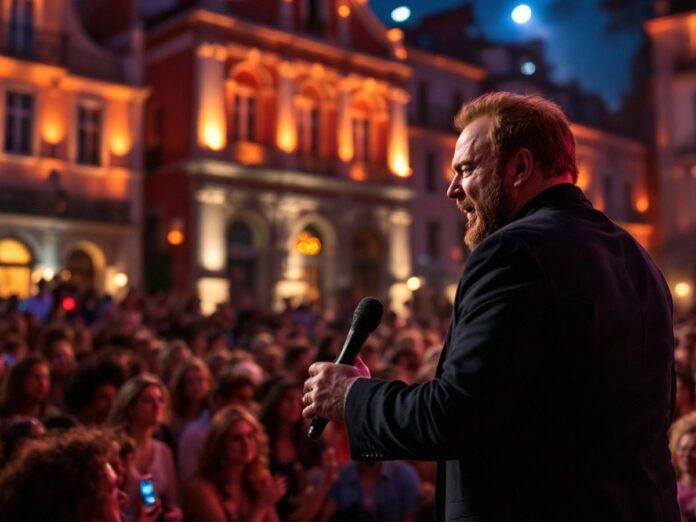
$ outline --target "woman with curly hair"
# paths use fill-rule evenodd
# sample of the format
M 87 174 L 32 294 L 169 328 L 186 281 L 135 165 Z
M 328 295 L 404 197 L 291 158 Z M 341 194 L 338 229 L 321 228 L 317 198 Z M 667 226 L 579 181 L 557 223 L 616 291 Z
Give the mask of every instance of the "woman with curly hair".
M 49 404 L 51 386 L 49 365 L 46 359 L 38 355 L 29 355 L 14 365 L 7 376 L 0 398 L 0 419 L 15 417 L 33 417 L 41 420 L 61 412 Z
M 151 476 L 156 490 L 162 501 L 166 521 L 177 522 L 181 519 L 181 511 L 178 506 L 178 488 L 172 451 L 166 444 L 154 438 L 155 432 L 166 419 L 168 411 L 168 392 L 158 377 L 152 374 L 142 373 L 131 378 L 122 386 L 117 395 L 108 421 L 111 426 L 123 430 L 135 440 L 135 447 L 131 463 L 127 472 L 126 492 L 129 497 L 129 503 L 126 512 L 126 520 L 136 520 L 138 511 L 139 482 L 146 477 Z
M 690 521 L 696 521 L 696 412 L 684 416 L 675 421 L 670 429 L 670 448 L 677 476 L 677 497 L 683 520 Z
M 211 375 L 206 363 L 198 357 L 181 360 L 173 373 L 169 388 L 172 395 L 172 416 L 171 427 L 177 442 L 188 423 L 198 418 L 209 406 L 209 395 L 211 387 Z
M 31 442 L 24 449 L 0 474 L 0 522 L 18 521 L 31 522 L 94 522 L 117 522 L 121 521 L 116 475 L 109 464 L 113 451 L 113 440 L 103 432 L 77 429 L 62 434 Z
M 186 520 L 206 522 L 231 522 L 236 521 L 259 522 L 274 522 L 279 520 L 274 506 L 285 493 L 286 487 L 284 479 L 271 476 L 268 467 L 268 448 L 266 436 L 260 423 L 244 408 L 237 406 L 228 406 L 214 416 L 205 442 L 199 456 L 197 473 L 185 489 Z

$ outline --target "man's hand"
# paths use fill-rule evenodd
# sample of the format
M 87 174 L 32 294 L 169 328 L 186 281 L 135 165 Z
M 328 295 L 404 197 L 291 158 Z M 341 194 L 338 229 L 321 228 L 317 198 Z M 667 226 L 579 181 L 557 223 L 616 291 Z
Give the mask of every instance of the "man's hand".
M 347 391 L 356 379 L 363 377 L 370 378 L 370 370 L 358 355 L 354 366 L 324 362 L 313 363 L 309 370 L 310 377 L 304 382 L 303 410 L 302 415 L 307 418 L 317 416 L 335 421 L 344 422 L 344 402 Z

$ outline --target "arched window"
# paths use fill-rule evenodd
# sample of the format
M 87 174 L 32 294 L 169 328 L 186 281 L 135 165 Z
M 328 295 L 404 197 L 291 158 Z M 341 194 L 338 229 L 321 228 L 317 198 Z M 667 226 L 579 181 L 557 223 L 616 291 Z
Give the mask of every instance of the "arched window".
M 242 71 L 236 74 L 231 84 L 229 115 L 229 125 L 231 140 L 236 141 L 245 141 L 254 142 L 258 141 L 258 123 L 259 117 L 258 83 L 254 75 L 246 71 Z
M 375 230 L 367 227 L 362 227 L 355 234 L 352 241 L 352 287 L 359 289 L 360 293 L 367 295 L 370 294 L 378 294 L 381 289 L 382 268 L 384 255 L 383 254 L 383 243 L 381 238 Z
M 230 282 L 230 298 L 233 303 L 239 302 L 242 297 L 248 294 L 256 295 L 257 279 L 258 254 L 255 243 L 253 231 L 244 221 L 236 220 L 229 225 L 227 233 L 227 271 Z
M 313 301 L 321 304 L 322 298 L 325 290 L 324 285 L 325 260 L 323 239 L 317 228 L 311 225 L 307 225 L 298 235 L 295 239 L 297 249 L 301 256 L 302 278 L 307 283 L 307 297 Z
M 24 243 L 12 238 L 5 238 L 0 240 L 0 297 L 7 297 L 12 295 L 16 295 L 21 298 L 25 298 L 29 296 L 31 284 L 31 269 L 33 260 L 32 255 L 29 249 Z
M 76 249 L 71 252 L 66 261 L 66 268 L 70 273 L 70 280 L 77 288 L 83 291 L 93 289 L 94 287 L 94 279 L 95 273 L 94 264 L 91 257 L 87 253 L 80 249 Z

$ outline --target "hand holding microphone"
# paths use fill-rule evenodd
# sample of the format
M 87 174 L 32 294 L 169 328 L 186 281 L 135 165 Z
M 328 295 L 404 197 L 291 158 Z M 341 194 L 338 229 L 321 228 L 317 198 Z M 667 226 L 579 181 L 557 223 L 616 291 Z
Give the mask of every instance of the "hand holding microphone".
M 360 349 L 368 337 L 378 326 L 382 318 L 383 306 L 376 298 L 364 298 L 356 308 L 351 326 L 340 354 L 334 363 L 322 362 L 313 364 L 309 369 L 310 377 L 305 381 L 303 401 L 305 407 L 302 413 L 307 418 L 314 417 L 308 434 L 311 439 L 318 439 L 329 420 L 343 421 L 344 405 L 344 397 L 347 389 L 357 378 L 370 376 L 369 370 L 359 357 L 355 360 Z M 355 362 L 355 366 L 350 366 Z

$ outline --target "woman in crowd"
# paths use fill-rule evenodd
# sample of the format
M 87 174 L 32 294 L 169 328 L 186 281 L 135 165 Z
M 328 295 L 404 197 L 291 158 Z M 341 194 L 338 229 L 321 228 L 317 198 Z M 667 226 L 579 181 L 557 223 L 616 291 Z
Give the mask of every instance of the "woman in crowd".
M 185 487 L 186 520 L 196 522 L 230 522 L 234 521 L 257 522 L 276 522 L 278 518 L 275 506 L 285 493 L 286 487 L 284 479 L 271 476 L 268 467 L 268 449 L 266 436 L 260 423 L 246 410 L 238 406 L 229 406 L 217 413 L 213 419 L 203 447 L 200 454 L 196 476 Z
M 128 473 L 126 492 L 130 499 L 126 512 L 126 520 L 136 520 L 138 509 L 139 482 L 146 476 L 151 476 L 156 490 L 162 501 L 166 521 L 173 522 L 181 520 L 178 498 L 178 487 L 172 451 L 166 444 L 154 438 L 155 432 L 166 419 L 168 408 L 168 394 L 164 385 L 155 375 L 144 373 L 130 378 L 118 392 L 109 420 L 110 425 L 127 432 L 136 443 Z
M 696 521 L 696 413 L 691 413 L 675 421 L 670 430 L 670 447 L 677 475 L 677 497 L 683 520 L 690 521 Z
M 211 376 L 208 368 L 204 361 L 197 357 L 193 357 L 180 362 L 173 374 L 170 386 L 170 390 L 172 394 L 172 408 L 173 412 L 171 426 L 177 442 L 188 423 L 198 418 L 209 406 L 209 395 L 211 387 Z
M 4 419 L 19 416 L 33 417 L 40 420 L 60 412 L 49 404 L 50 392 L 50 375 L 49 364 L 43 357 L 36 355 L 29 355 L 15 364 L 11 369 L 5 380 L 0 401 L 0 418 Z
M 288 491 L 278 504 L 277 509 L 281 519 L 310 520 L 308 513 L 315 514 L 316 504 L 322 502 L 328 492 L 328 488 L 311 488 L 306 476 L 306 471 L 321 465 L 322 445 L 308 439 L 306 435 L 307 427 L 301 416 L 302 406 L 302 386 L 292 381 L 284 380 L 276 383 L 269 392 L 262 411 L 261 419 L 269 439 L 270 471 L 286 478 Z M 306 494 L 309 488 L 314 495 Z
M 31 442 L 24 451 L 5 468 L 0 476 L 0 522 L 20 521 L 27 522 L 117 522 L 121 520 L 115 474 L 109 463 L 113 450 L 112 440 L 100 431 L 73 430 L 67 433 Z

